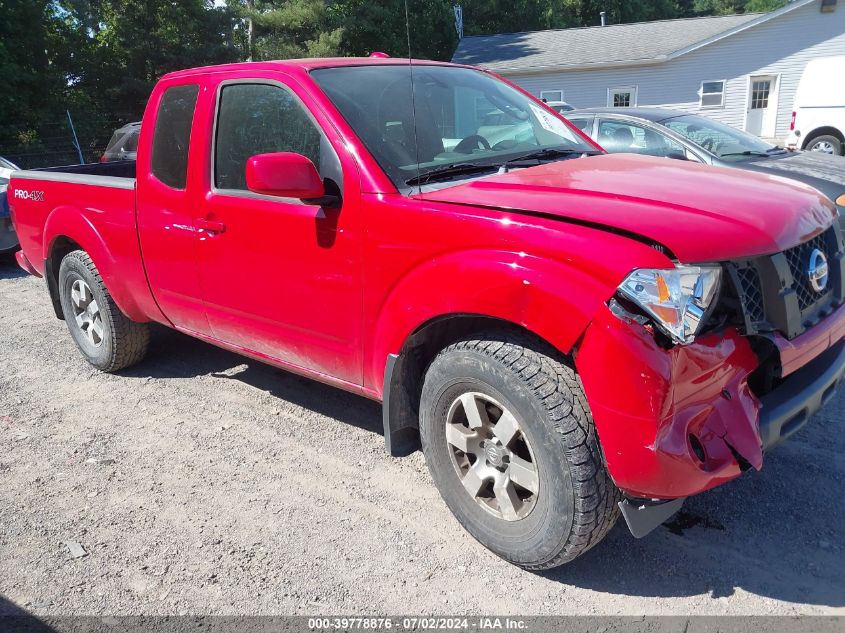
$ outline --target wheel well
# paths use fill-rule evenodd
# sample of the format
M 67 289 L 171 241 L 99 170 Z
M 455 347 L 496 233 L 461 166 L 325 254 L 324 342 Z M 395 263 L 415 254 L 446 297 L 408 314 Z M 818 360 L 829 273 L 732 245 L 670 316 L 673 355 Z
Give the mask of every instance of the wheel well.
M 439 352 L 453 343 L 471 334 L 494 330 L 507 330 L 529 334 L 544 346 L 551 346 L 548 342 L 521 326 L 508 321 L 485 316 L 456 314 L 436 318 L 419 327 L 406 341 L 399 353 L 388 357 L 383 396 L 383 416 L 386 446 L 389 453 L 395 457 L 409 455 L 420 448 L 418 424 L 419 406 L 424 376 L 429 365 Z
M 837 129 L 833 127 L 822 127 L 813 130 L 813 131 L 805 136 L 805 139 L 802 145 L 802 150 L 814 139 L 819 136 L 826 135 L 830 135 L 838 138 L 841 142 L 845 142 L 845 135 Z
M 59 296 L 58 279 L 60 265 L 64 257 L 69 253 L 76 250 L 84 250 L 75 242 L 69 238 L 64 236 L 59 236 L 53 241 L 50 252 L 47 257 L 45 263 L 45 278 L 47 282 L 49 293 L 57 318 L 64 320 L 64 315 L 62 310 Z

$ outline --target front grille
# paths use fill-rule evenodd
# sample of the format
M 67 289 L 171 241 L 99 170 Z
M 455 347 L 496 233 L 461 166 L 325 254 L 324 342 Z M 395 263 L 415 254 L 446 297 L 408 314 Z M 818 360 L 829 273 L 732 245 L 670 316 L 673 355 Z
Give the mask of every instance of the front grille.
M 845 296 L 845 249 L 838 224 L 827 231 L 798 246 L 774 255 L 728 263 L 727 267 L 742 311 L 740 320 L 747 334 L 778 331 L 790 339 L 803 333 L 842 304 Z M 828 259 L 830 271 L 827 288 L 821 294 L 813 289 L 809 274 L 811 254 L 817 249 L 822 251 Z
M 829 283 L 827 292 L 821 295 L 812 288 L 808 273 L 811 254 L 817 249 L 825 253 L 829 261 L 835 256 L 836 252 L 829 248 L 827 244 L 827 234 L 821 234 L 808 242 L 784 252 L 794 281 L 794 287 L 798 296 L 799 307 L 803 313 L 817 303 L 827 301 L 832 291 Z
M 765 310 L 759 274 L 755 268 L 751 267 L 739 269 L 737 272 L 742 292 L 741 293 L 743 307 L 749 319 L 754 322 L 759 322 L 765 320 Z

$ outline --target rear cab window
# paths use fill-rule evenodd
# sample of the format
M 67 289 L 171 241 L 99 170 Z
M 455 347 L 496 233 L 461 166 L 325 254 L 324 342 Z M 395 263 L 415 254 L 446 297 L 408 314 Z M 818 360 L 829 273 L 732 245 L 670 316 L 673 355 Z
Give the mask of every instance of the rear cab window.
M 164 92 L 157 112 L 152 152 L 151 172 L 161 182 L 174 189 L 184 189 L 186 185 L 188 160 L 191 130 L 199 89 L 197 84 L 171 86 Z
M 106 146 L 104 152 L 109 152 L 115 149 L 117 145 L 123 138 L 123 133 L 119 130 L 114 133 Z
M 129 152 L 133 152 L 137 151 L 140 132 L 139 130 L 132 130 L 126 137 L 122 147 L 123 151 Z

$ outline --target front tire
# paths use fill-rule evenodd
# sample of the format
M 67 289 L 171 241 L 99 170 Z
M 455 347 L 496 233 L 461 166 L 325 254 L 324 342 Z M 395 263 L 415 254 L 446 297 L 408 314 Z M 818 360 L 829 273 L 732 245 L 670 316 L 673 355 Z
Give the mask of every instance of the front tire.
M 502 558 L 527 569 L 542 570 L 565 564 L 588 550 L 605 536 L 618 517 L 619 494 L 604 467 L 596 431 L 577 375 L 555 349 L 526 335 L 494 332 L 461 340 L 440 352 L 428 368 L 420 398 L 420 429 L 422 446 L 432 477 L 450 510 L 473 537 Z
M 809 140 L 804 150 L 838 156 L 842 155 L 843 144 L 839 138 L 831 135 L 820 135 Z
M 61 306 L 71 335 L 83 355 L 90 364 L 105 372 L 115 372 L 138 363 L 146 355 L 149 343 L 149 331 L 146 324 L 133 322 L 120 311 L 104 284 L 96 267 L 87 253 L 78 249 L 66 255 L 61 262 L 58 281 Z

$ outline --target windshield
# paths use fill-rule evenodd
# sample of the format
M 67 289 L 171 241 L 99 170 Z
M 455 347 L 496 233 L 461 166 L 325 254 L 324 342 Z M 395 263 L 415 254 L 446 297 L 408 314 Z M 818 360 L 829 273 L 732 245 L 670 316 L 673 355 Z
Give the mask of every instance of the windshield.
M 703 117 L 692 115 L 685 115 L 661 121 L 662 125 L 683 136 L 718 157 L 730 161 L 747 160 L 758 156 L 772 153 L 775 147 L 748 133 L 718 122 Z
M 0 169 L 9 170 L 15 171 L 18 168 L 12 163 L 1 157 L 0 158 Z
M 311 75 L 348 122 L 398 189 L 403 190 L 420 174 L 442 170 L 447 166 L 496 166 L 515 158 L 547 148 L 553 148 L 577 153 L 596 151 L 560 118 L 517 90 L 483 72 L 465 68 L 415 64 L 412 69 L 414 94 L 413 103 L 409 65 L 387 65 L 325 68 L 312 71 Z M 485 176 L 477 170 L 472 177 Z

